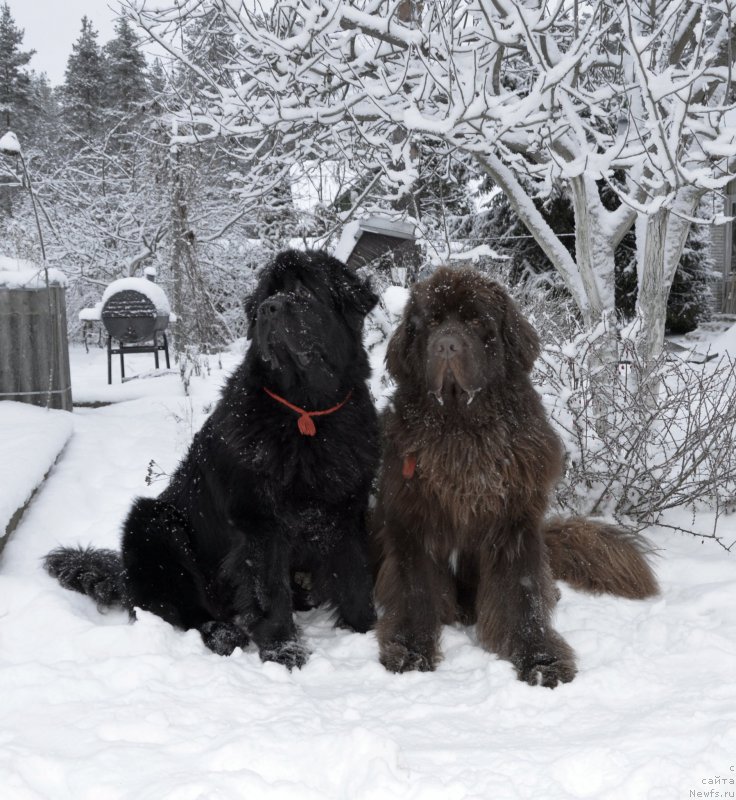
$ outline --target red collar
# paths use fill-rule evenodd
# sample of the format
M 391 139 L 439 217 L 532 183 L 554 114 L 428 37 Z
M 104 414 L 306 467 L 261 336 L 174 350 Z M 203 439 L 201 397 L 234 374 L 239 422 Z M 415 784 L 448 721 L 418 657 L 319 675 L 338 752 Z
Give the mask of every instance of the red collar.
M 336 405 L 326 410 L 314 411 L 307 411 L 291 403 L 282 397 L 274 393 L 264 386 L 263 390 L 272 398 L 300 415 L 297 423 L 299 431 L 302 435 L 313 436 L 316 434 L 316 427 L 311 417 L 327 415 L 335 412 L 347 403 L 353 393 L 351 389 L 344 399 Z

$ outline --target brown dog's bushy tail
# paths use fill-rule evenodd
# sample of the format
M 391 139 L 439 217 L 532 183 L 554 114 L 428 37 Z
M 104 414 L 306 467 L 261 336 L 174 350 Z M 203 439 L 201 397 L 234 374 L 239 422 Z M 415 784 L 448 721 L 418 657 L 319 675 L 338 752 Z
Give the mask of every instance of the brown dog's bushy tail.
M 644 538 L 632 531 L 581 517 L 551 519 L 546 522 L 544 532 L 550 563 L 554 577 L 566 582 L 574 588 L 594 594 L 606 593 L 633 599 L 643 599 L 659 594 L 658 583 L 646 556 L 653 551 Z

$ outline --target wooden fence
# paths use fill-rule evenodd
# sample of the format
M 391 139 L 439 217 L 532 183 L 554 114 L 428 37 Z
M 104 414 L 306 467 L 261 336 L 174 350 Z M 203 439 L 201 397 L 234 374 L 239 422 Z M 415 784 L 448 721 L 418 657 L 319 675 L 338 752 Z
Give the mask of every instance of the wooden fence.
M 62 286 L 52 286 L 47 289 L 0 288 L 0 400 L 12 400 L 71 411 L 72 401 L 66 321 L 65 290 Z

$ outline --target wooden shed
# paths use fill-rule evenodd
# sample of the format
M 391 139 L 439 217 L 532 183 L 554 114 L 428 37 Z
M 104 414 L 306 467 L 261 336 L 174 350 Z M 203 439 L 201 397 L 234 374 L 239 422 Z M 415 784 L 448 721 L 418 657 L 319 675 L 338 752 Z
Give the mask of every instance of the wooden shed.
M 11 259 L 0 259 L 0 400 L 11 400 L 71 411 L 72 401 L 67 332 L 65 295 L 66 277 L 57 270 L 48 270 L 48 285 L 43 267 Z
M 394 283 L 406 285 L 415 279 L 421 266 L 421 252 L 417 242 L 415 226 L 411 223 L 378 216 L 371 216 L 346 227 L 336 252 L 337 256 L 355 269 L 368 265 L 390 273 Z

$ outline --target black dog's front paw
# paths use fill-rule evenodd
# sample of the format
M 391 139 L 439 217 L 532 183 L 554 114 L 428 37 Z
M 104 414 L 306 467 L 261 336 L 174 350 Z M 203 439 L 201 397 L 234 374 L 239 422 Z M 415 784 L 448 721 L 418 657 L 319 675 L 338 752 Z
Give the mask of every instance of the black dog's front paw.
M 573 655 L 553 655 L 544 651 L 521 659 L 515 663 L 519 680 L 533 686 L 538 685 L 554 689 L 558 684 L 571 682 L 576 674 L 577 670 Z
M 434 671 L 439 660 L 439 655 L 433 645 L 409 647 L 401 641 L 394 640 L 381 644 L 380 652 L 380 661 L 387 670 L 397 673 L 402 673 L 410 671 Z
M 199 629 L 203 642 L 207 647 L 218 655 L 230 656 L 237 646 L 243 648 L 248 646 L 249 638 L 242 630 L 232 623 L 216 621 L 213 620 L 203 624 Z
M 295 668 L 301 669 L 306 663 L 309 656 L 309 652 L 303 645 L 296 641 L 288 641 L 273 644 L 260 648 L 259 654 L 262 661 L 268 661 L 277 663 L 283 665 L 290 671 Z

